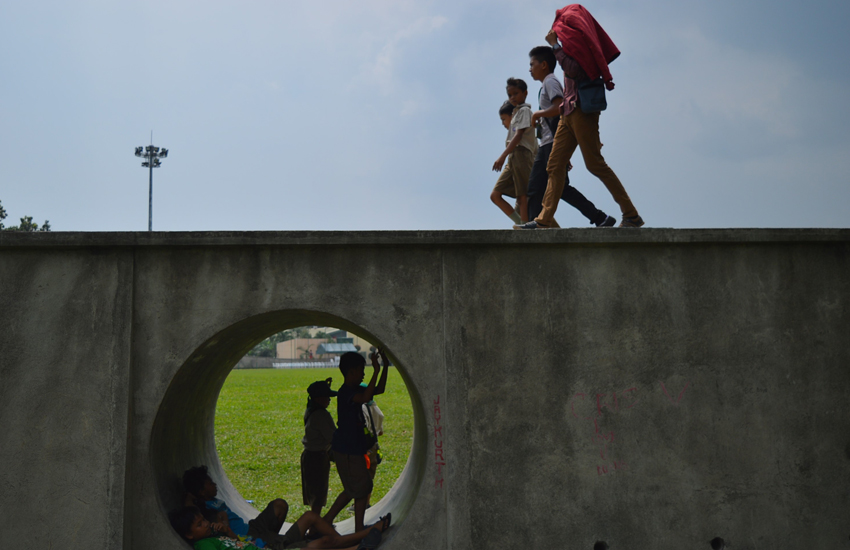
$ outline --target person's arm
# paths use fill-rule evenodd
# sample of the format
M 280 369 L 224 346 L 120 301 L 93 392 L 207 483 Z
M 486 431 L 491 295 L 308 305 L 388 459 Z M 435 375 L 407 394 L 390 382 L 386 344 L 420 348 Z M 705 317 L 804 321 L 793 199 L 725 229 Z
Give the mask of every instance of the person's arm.
M 376 384 L 380 370 L 380 366 L 377 361 L 377 359 L 374 355 L 372 359 L 373 373 L 368 385 L 364 391 L 356 394 L 352 398 L 352 402 L 360 404 L 364 404 L 372 400 L 375 390 Z
M 226 512 L 221 512 L 224 516 L 223 520 L 220 516 L 219 521 L 211 523 L 214 532 L 215 532 L 233 539 L 238 539 L 237 535 L 233 532 L 230 526 L 226 516 Z
M 332 417 L 328 411 L 323 409 L 316 412 L 320 413 L 316 419 L 318 422 L 317 428 L 324 441 L 326 442 L 326 447 L 330 448 L 336 427 Z M 315 415 L 310 417 L 310 421 L 313 421 Z M 325 414 L 321 414 L 323 410 Z
M 555 56 L 566 76 L 574 80 L 586 75 L 581 67 L 576 60 L 567 54 L 563 48 L 558 42 L 557 36 L 554 30 L 550 29 L 545 38 L 548 43 L 553 47 Z
M 493 171 L 501 171 L 502 168 L 507 158 L 516 148 L 520 142 L 523 134 L 526 129 L 522 128 L 523 129 L 517 129 L 516 133 L 509 143 L 505 150 L 496 161 L 493 166 Z
M 374 394 L 377 395 L 383 394 L 385 391 L 388 373 L 388 368 L 389 362 L 383 349 L 379 349 L 376 353 L 377 356 L 379 354 L 383 364 L 383 371 L 377 384 Z
M 535 111 L 532 116 L 532 126 L 534 126 L 540 118 L 550 118 L 559 115 L 561 106 L 563 99 L 560 95 L 551 99 L 552 103 L 550 107 L 544 110 Z

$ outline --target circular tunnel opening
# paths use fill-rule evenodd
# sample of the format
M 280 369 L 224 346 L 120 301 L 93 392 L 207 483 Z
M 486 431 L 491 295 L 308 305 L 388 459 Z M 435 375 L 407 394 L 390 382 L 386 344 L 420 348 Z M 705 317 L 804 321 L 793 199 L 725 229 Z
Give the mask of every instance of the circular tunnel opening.
M 372 522 L 391 511 L 396 525 L 400 525 L 414 502 L 425 470 L 425 417 L 421 399 L 406 367 L 405 358 L 394 355 L 392 343 L 383 341 L 380 336 L 337 316 L 318 311 L 288 310 L 265 313 L 245 319 L 222 330 L 198 346 L 177 371 L 166 391 L 156 416 L 151 434 L 150 459 L 161 507 L 165 513 L 181 506 L 183 501 L 182 474 L 188 468 L 199 465 L 206 465 L 219 490 L 218 495 L 235 512 L 247 520 L 254 518 L 267 502 L 248 503 L 230 479 L 218 453 L 215 435 L 216 405 L 223 387 L 234 366 L 253 348 L 270 336 L 289 329 L 306 326 L 336 327 L 385 349 L 408 393 L 413 414 L 413 435 L 409 454 L 400 474 L 392 486 L 380 500 L 373 498 L 372 507 L 366 511 L 366 523 Z M 353 531 L 353 517 L 337 522 L 337 530 L 344 533 Z M 287 520 L 297 518 L 293 509 Z M 331 479 L 337 475 L 332 467 Z M 299 497 L 292 504 L 301 502 Z M 329 500 L 337 496 L 329 494 Z
M 356 352 L 371 366 L 370 354 L 377 348 L 372 342 L 336 327 L 296 327 L 273 335 L 260 342 L 238 362 L 228 376 L 220 392 L 216 407 L 215 426 L 216 448 L 225 473 L 234 487 L 246 501 L 258 509 L 278 497 L 289 502 L 289 518 L 297 518 L 312 507 L 303 503 L 301 471 L 307 387 L 317 381 L 332 380 L 331 388 L 338 391 L 344 378 L 338 368 L 340 355 L 347 352 Z M 374 487 L 369 504 L 376 504 L 389 492 L 401 473 L 409 457 L 413 434 L 413 415 L 410 396 L 397 368 L 390 361 L 384 393 L 375 396 L 372 409 L 363 409 L 369 427 L 368 411 L 373 412 L 372 423 L 378 434 L 378 448 L 370 451 Z M 331 462 L 327 502 L 318 513 L 325 515 L 336 497 L 342 492 L 342 484 Z M 332 520 L 337 523 L 352 516 L 354 512 L 347 506 Z M 331 398 L 327 410 L 333 422 L 337 422 L 336 399 Z M 371 378 L 370 366 L 363 384 Z

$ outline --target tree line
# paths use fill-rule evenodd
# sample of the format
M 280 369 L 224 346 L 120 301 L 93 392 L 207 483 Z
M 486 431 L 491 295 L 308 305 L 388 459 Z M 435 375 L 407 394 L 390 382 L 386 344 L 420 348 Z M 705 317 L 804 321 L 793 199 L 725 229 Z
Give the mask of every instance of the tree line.
M 52 230 L 48 219 L 40 226 L 32 221 L 34 217 L 30 216 L 25 216 L 20 219 L 20 225 L 6 227 L 3 222 L 7 218 L 7 214 L 0 200 L 0 231 L 36 232 L 47 232 Z

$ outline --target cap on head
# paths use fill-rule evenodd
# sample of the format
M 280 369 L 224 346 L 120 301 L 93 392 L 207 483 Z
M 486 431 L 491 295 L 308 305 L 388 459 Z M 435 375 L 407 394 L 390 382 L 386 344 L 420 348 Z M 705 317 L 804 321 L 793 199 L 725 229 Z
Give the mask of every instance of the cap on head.
M 337 395 L 337 392 L 331 389 L 332 378 L 328 378 L 322 381 L 317 381 L 311 384 L 310 385 L 307 390 L 308 394 L 312 397 L 333 397 Z

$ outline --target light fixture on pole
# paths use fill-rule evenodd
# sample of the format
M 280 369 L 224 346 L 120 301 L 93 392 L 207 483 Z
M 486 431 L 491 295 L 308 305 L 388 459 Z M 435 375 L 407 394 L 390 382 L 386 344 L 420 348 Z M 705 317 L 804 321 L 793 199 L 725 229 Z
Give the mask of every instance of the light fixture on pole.
M 135 147 L 135 156 L 144 158 L 146 162 L 142 162 L 141 166 L 149 168 L 149 214 L 148 231 L 152 231 L 152 176 L 153 168 L 160 167 L 161 163 L 160 159 L 166 158 L 168 154 L 168 150 L 164 148 L 155 147 L 152 143 L 148 146 Z

